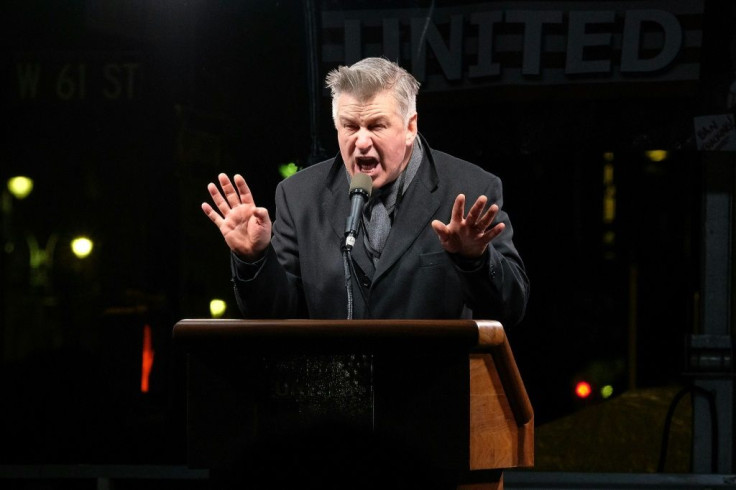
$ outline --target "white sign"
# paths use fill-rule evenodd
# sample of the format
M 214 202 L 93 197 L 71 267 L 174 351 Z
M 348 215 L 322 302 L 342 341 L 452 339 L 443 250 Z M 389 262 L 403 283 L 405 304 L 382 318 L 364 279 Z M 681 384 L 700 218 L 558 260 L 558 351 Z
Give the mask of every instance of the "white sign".
M 714 115 L 702 116 L 694 118 L 695 130 L 697 145 L 697 150 L 708 151 L 736 151 L 736 128 L 733 114 Z

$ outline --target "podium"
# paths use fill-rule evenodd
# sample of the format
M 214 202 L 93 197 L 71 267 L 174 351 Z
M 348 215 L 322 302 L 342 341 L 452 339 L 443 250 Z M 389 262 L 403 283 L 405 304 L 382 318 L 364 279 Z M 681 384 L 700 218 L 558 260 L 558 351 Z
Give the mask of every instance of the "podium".
M 175 344 L 187 353 L 187 451 L 189 467 L 210 469 L 215 487 L 280 488 L 296 484 L 304 488 L 433 488 L 502 489 L 504 468 L 533 466 L 534 426 L 533 411 L 501 323 L 493 321 L 467 320 L 208 320 L 188 319 L 179 321 L 172 330 Z

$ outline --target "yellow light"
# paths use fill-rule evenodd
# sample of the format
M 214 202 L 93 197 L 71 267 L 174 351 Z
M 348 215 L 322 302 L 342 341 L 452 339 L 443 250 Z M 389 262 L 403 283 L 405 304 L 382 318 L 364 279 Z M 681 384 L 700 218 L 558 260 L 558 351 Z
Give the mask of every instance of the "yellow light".
M 603 168 L 603 183 L 604 187 L 603 204 L 603 222 L 609 224 L 614 222 L 616 211 L 616 187 L 614 181 L 614 165 L 611 163 L 606 163 Z
M 220 299 L 212 299 L 210 302 L 210 311 L 212 318 L 219 318 L 223 316 L 226 312 L 227 306 L 226 302 Z
M 603 206 L 603 222 L 607 224 L 611 224 L 615 221 L 616 213 L 616 205 L 615 188 L 607 188 L 605 192 Z
M 89 238 L 81 236 L 83 237 L 78 237 L 72 240 L 71 244 L 71 248 L 75 256 L 81 259 L 86 258 L 92 251 L 94 244 Z
M 612 385 L 606 385 L 601 388 L 601 396 L 605 399 L 609 398 L 613 394 L 614 390 Z
M 23 199 L 29 195 L 32 192 L 34 183 L 32 179 L 24 176 L 17 176 L 10 178 L 7 182 L 7 187 L 11 194 L 18 199 Z
M 606 163 L 603 168 L 603 185 L 614 185 L 614 165 L 610 163 Z
M 610 163 L 611 162 L 614 160 L 614 153 L 612 152 L 605 152 L 603 155 L 605 161 Z
M 650 161 L 655 162 L 660 162 L 664 160 L 668 157 L 668 152 L 664 150 L 651 150 L 644 153 Z

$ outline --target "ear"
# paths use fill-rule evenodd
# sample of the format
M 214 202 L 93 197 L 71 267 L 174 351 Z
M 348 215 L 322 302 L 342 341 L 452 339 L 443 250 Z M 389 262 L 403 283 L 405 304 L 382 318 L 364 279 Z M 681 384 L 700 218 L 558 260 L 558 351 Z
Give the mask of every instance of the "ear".
M 409 119 L 407 124 L 407 128 L 406 141 L 407 146 L 413 145 L 415 139 L 417 135 L 418 129 L 417 123 L 418 115 L 419 114 L 415 113 Z

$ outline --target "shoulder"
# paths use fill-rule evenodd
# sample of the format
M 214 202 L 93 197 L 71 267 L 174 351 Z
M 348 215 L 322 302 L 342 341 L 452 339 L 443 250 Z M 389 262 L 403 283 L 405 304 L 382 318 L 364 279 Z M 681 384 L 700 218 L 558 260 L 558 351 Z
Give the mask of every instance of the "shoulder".
M 469 185 L 486 187 L 489 185 L 500 185 L 500 178 L 496 175 L 486 170 L 479 165 L 438 150 L 431 149 L 430 151 L 433 158 L 438 176 L 440 182 L 446 182 L 455 183 L 465 186 Z
M 304 190 L 312 190 L 318 187 L 324 187 L 329 178 L 336 159 L 331 157 L 331 159 L 323 161 L 302 169 L 296 173 L 280 182 L 277 187 L 291 191 Z

